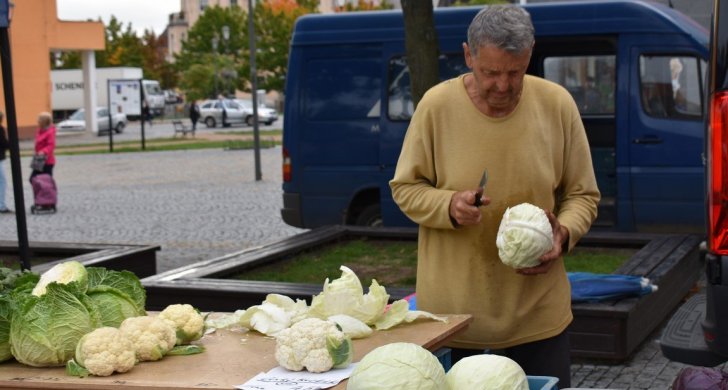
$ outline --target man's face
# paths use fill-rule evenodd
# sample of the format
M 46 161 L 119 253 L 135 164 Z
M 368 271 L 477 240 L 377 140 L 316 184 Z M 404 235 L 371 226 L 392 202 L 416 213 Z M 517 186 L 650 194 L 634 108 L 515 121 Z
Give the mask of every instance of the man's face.
M 472 70 L 479 96 L 487 105 L 491 109 L 499 111 L 514 109 L 520 98 L 523 85 L 523 81 L 531 56 L 531 50 L 526 50 L 522 53 L 514 54 L 491 45 L 482 46 L 477 50 L 477 55 L 473 55 L 468 45 L 463 43 L 466 63 Z

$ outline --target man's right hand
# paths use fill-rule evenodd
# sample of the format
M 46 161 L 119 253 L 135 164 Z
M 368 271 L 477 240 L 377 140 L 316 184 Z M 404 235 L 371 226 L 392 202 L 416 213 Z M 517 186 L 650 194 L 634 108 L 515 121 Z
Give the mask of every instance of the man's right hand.
M 477 190 L 467 190 L 454 193 L 451 199 L 449 210 L 451 219 L 458 225 L 475 225 L 481 222 L 482 214 L 479 208 L 475 206 L 475 202 L 477 194 Z M 482 195 L 482 206 L 486 206 L 490 204 L 491 200 L 488 196 Z

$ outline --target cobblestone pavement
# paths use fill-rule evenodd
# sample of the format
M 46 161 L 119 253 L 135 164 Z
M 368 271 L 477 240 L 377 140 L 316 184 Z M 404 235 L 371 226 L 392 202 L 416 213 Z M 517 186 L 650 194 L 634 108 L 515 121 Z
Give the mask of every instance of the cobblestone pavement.
M 280 218 L 281 196 L 281 148 L 261 149 L 262 181 L 254 181 L 254 156 L 251 150 L 224 151 L 217 149 L 187 151 L 59 156 L 54 175 L 59 187 L 58 213 L 53 215 L 27 215 L 29 239 L 34 241 L 147 244 L 162 245 L 157 255 L 159 272 L 259 245 L 276 241 L 303 231 L 286 225 Z M 618 365 L 595 362 L 574 362 L 572 387 L 639 390 L 646 389 L 668 389 L 677 374 L 685 365 L 668 361 L 663 357 L 657 343 L 659 329 L 638 350 L 629 360 Z M 2 214 L 0 218 L 0 240 L 17 240 L 16 223 L 13 214 Z M 31 188 L 27 181 L 29 158 L 23 158 L 25 209 L 32 204 Z M 99 142 L 96 138 L 59 138 L 60 143 Z M 160 135 L 171 135 L 171 130 L 155 125 Z M 8 205 L 13 205 L 12 189 L 8 189 Z M 9 182 L 10 164 L 4 164 Z M 29 148 L 30 143 L 24 141 L 22 148 Z M 728 370 L 728 365 L 724 364 L 721 369 Z

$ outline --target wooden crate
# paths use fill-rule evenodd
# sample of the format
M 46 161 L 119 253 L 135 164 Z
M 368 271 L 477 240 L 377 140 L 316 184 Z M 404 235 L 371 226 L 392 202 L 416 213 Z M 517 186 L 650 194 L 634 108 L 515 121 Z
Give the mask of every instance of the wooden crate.
M 77 243 L 40 242 L 30 242 L 29 249 L 31 258 L 35 256 L 43 258 L 55 258 L 58 259 L 31 266 L 33 272 L 41 273 L 61 262 L 75 260 L 87 266 L 103 267 L 116 270 L 128 270 L 137 275 L 140 279 L 156 274 L 156 252 L 160 250 L 160 246 L 146 245 L 97 244 Z M 19 250 L 17 242 L 0 240 L 0 255 L 6 254 L 16 256 Z

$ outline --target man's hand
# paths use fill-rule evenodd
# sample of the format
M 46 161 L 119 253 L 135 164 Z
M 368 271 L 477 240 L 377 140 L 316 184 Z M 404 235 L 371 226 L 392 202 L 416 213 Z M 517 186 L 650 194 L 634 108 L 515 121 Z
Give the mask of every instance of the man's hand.
M 562 249 L 565 242 L 568 242 L 569 236 L 569 232 L 565 227 L 561 226 L 556 216 L 550 211 L 545 211 L 551 225 L 553 233 L 553 246 L 551 250 L 539 258 L 541 263 L 538 265 L 533 267 L 520 269 L 517 272 L 524 275 L 535 275 L 548 272 L 552 266 L 554 261 L 558 259 L 563 253 Z
M 481 222 L 482 214 L 479 208 L 475 206 L 476 195 L 477 191 L 475 190 L 467 190 L 454 193 L 451 199 L 449 211 L 451 219 L 458 225 L 475 225 Z M 482 202 L 482 206 L 486 206 L 491 203 L 491 199 L 484 195 L 481 198 Z

